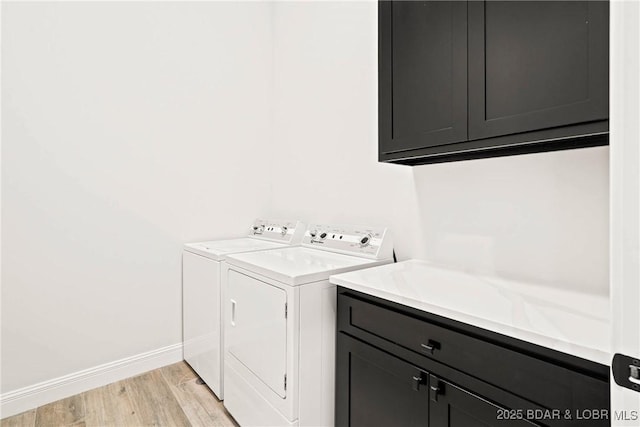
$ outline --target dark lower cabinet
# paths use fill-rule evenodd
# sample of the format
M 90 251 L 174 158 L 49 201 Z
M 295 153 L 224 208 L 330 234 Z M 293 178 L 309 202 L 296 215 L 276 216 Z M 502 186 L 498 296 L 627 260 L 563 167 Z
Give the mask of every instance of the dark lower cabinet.
M 571 427 L 602 427 L 611 425 L 606 416 L 610 408 L 608 367 L 556 351 L 344 288 L 338 286 L 336 380 L 336 426 L 354 427 L 387 426 L 462 427 L 524 426 Z
M 372 346 L 341 333 L 338 336 L 338 379 L 336 412 L 337 416 L 336 426 L 371 427 L 387 427 L 392 426 L 415 427 L 481 427 L 504 426 L 515 427 L 536 425 L 517 417 L 507 409 L 460 388 L 411 364 Z
M 428 385 L 428 373 L 382 351 L 340 333 L 338 340 L 341 351 L 338 356 L 339 370 L 347 376 L 340 377 L 342 384 L 338 389 L 338 425 L 381 427 L 397 426 L 414 427 L 425 427 L 429 425 Z
M 518 417 L 517 413 L 494 404 L 476 395 L 462 389 L 444 380 L 432 375 L 430 379 L 431 386 L 430 395 L 430 426 L 455 427 L 474 427 L 511 426 L 509 427 L 531 426 L 535 424 Z

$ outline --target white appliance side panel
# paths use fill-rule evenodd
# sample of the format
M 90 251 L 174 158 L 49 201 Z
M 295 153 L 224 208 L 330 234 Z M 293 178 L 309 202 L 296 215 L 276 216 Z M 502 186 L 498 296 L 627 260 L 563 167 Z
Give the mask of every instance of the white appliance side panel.
M 325 282 L 315 284 L 300 287 L 300 333 L 299 406 L 299 418 L 300 426 L 333 426 L 334 422 L 335 390 L 335 353 L 336 331 L 336 307 L 337 303 L 336 286 Z
M 271 389 L 281 397 L 286 398 L 285 382 L 286 364 L 287 324 L 285 314 L 285 308 L 287 301 L 287 295 L 285 291 L 267 283 L 233 270 L 228 270 L 227 297 L 230 303 L 229 324 L 227 330 L 226 339 L 228 343 L 228 351 Z
M 611 1 L 610 6 L 610 153 L 611 223 L 611 284 L 613 352 L 640 359 L 640 253 L 640 124 L 638 120 L 640 114 L 640 1 Z M 640 393 L 617 385 L 612 375 L 611 380 L 611 410 L 613 426 L 640 426 Z
M 221 333 L 222 335 L 220 284 L 220 262 L 186 251 L 183 254 L 183 322 L 184 358 L 218 397 L 222 399 L 222 376 L 221 372 L 222 364 Z

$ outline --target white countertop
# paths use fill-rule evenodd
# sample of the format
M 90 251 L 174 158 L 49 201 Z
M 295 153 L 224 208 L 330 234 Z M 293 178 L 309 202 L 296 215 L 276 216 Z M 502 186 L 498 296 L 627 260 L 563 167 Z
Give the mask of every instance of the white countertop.
M 332 276 L 331 283 L 421 310 L 576 356 L 606 365 L 611 364 L 610 337 L 610 309 L 608 296 L 589 294 L 511 281 L 493 277 L 475 275 L 436 267 L 424 261 L 411 260 Z

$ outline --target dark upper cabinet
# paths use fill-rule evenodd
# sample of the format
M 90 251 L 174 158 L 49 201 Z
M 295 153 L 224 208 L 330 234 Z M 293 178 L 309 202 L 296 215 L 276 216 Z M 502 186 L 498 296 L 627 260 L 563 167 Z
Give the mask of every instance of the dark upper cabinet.
M 593 1 L 480 1 L 468 3 L 469 19 L 469 139 L 478 139 L 608 119 L 608 3 Z
M 379 104 L 380 130 L 380 148 L 386 153 L 399 152 L 429 146 L 435 146 L 467 140 L 467 4 L 463 2 L 425 1 L 380 2 L 379 24 L 380 32 Z
M 609 4 L 605 1 L 456 1 L 398 2 L 380 1 L 379 9 L 379 160 L 407 164 L 419 164 L 601 145 L 608 144 L 608 58 Z

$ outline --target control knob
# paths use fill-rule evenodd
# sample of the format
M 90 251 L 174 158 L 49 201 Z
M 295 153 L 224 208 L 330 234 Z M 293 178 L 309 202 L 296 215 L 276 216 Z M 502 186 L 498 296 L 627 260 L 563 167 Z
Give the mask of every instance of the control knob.
M 313 229 L 315 230 L 311 230 L 310 229 L 309 234 L 311 238 L 315 238 L 315 237 L 317 234 L 317 230 Z
M 359 243 L 360 247 L 364 247 L 368 246 L 371 242 L 372 236 L 371 234 L 367 234 L 360 239 Z
M 281 232 L 282 236 L 285 236 L 287 234 L 288 228 L 288 227 L 283 225 L 281 228 Z

